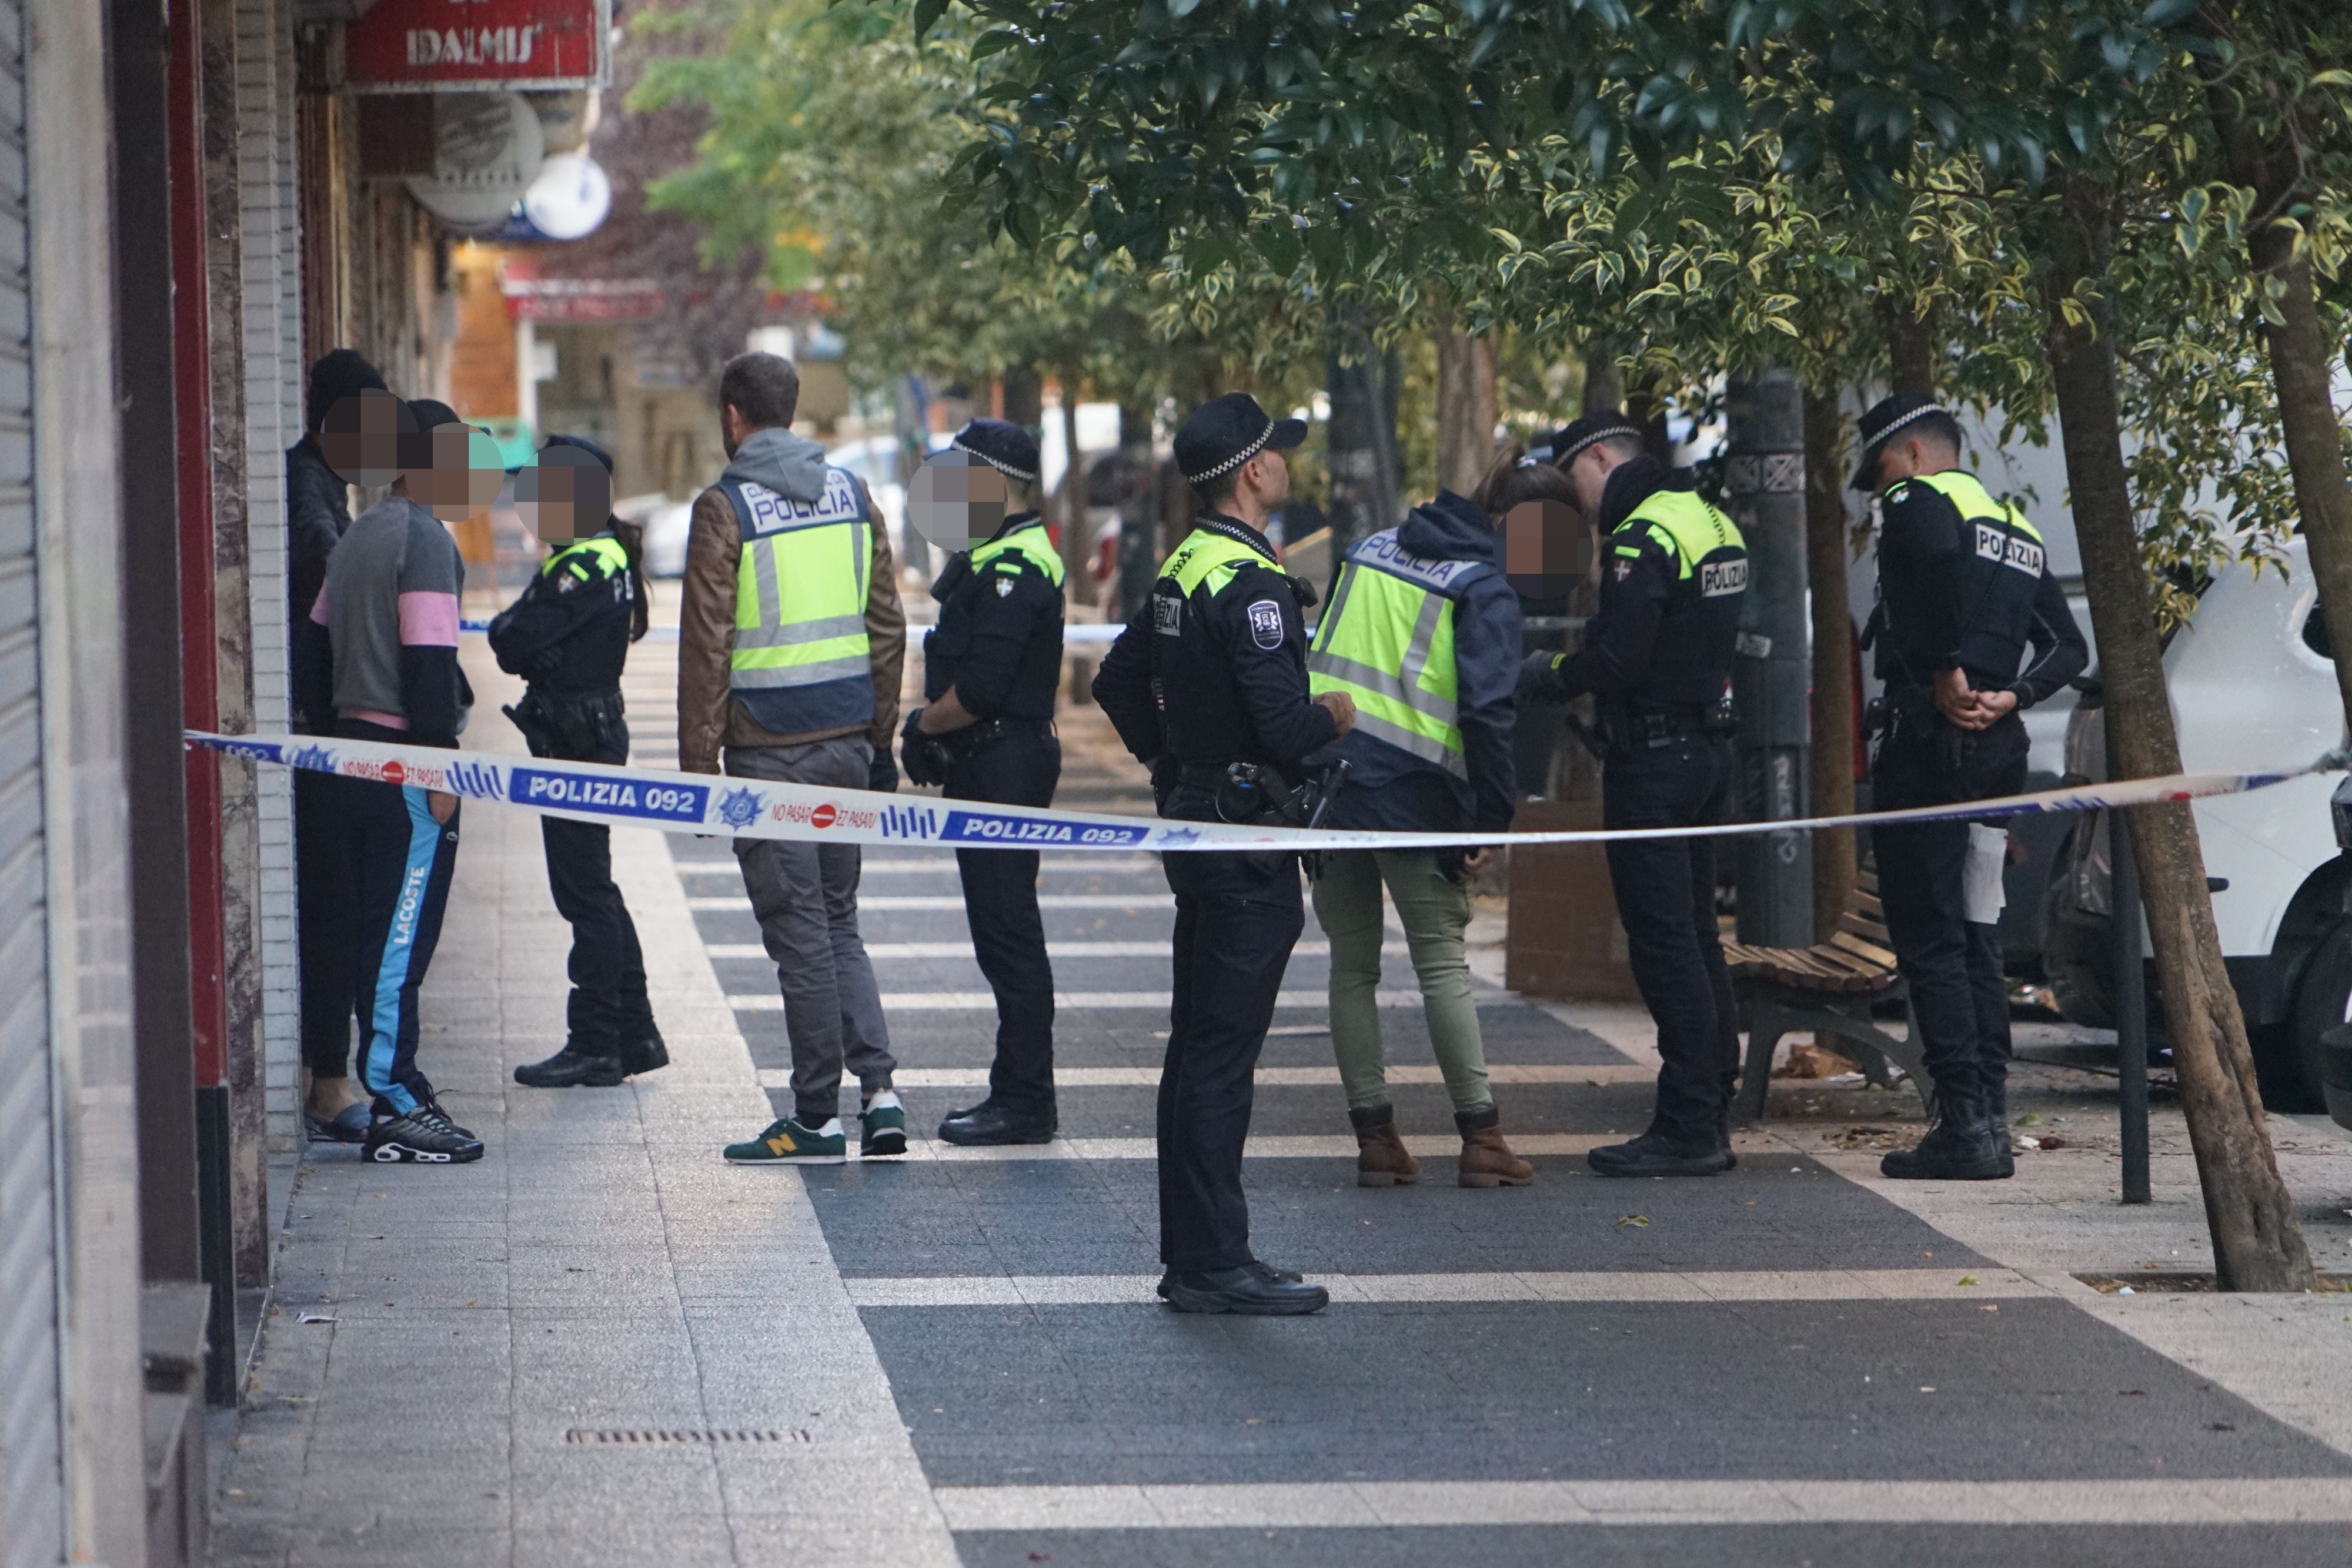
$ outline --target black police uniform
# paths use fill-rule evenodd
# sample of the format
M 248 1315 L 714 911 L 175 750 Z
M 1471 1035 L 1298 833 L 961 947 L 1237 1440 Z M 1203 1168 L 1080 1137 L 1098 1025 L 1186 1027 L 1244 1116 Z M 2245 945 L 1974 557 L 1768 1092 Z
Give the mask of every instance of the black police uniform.
M 619 546 L 608 531 L 555 551 L 518 601 L 492 622 L 488 641 L 501 668 L 529 683 L 523 700 L 508 712 L 537 757 L 609 764 L 626 762 L 629 740 L 619 683 L 630 645 L 635 590 Z M 623 1075 L 664 1065 L 667 1059 L 651 1012 L 641 949 L 632 918 L 612 877 L 609 831 L 604 825 L 542 816 L 541 826 L 550 884 L 558 911 L 572 925 L 566 1051 L 549 1061 L 516 1069 L 518 1081 L 529 1084 L 617 1083 Z
M 1728 538 L 1691 560 L 1665 529 L 1628 519 L 1655 494 L 1693 490 L 1691 476 L 1643 454 L 1610 472 L 1597 520 L 1602 542 L 1602 571 L 1597 607 L 1580 653 L 1530 659 L 1536 695 L 1560 701 L 1594 692 L 1603 750 L 1603 821 L 1611 829 L 1686 827 L 1721 821 L 1733 773 L 1725 702 L 1744 595 L 1746 551 L 1727 521 L 1711 514 Z M 1643 1139 L 1591 1152 L 1587 1161 L 1604 1175 L 1709 1174 L 1728 1167 L 1727 1113 L 1739 1063 L 1736 1006 L 1722 953 L 1715 910 L 1716 852 L 1711 838 L 1608 841 L 1605 852 L 1633 975 L 1657 1027 L 1661 1061 L 1655 1112 Z
M 1175 1274 L 1246 1268 L 1253 1261 L 1241 1173 L 1253 1100 L 1253 1075 L 1305 911 L 1296 852 L 1178 852 L 1162 857 L 1176 904 L 1171 1027 L 1158 1102 L 1161 1260 Z M 1148 614 L 1129 623 L 1105 657 L 1092 692 L 1132 754 L 1152 766 L 1161 817 L 1185 821 L 1217 821 L 1216 791 L 1229 763 L 1258 763 L 1300 781 L 1305 758 L 1336 737 L 1331 712 L 1309 700 L 1302 603 L 1313 591 L 1280 570 L 1272 544 L 1241 520 L 1209 513 L 1194 528 L 1245 545 L 1261 561 L 1185 593 L 1166 571 L 1154 584 Z
M 1064 588 L 1023 550 L 998 547 L 1022 534 L 1046 535 L 1041 516 L 1030 510 L 1012 516 L 980 551 L 955 555 L 931 589 L 940 606 L 937 628 L 925 637 L 925 699 L 935 703 L 951 688 L 976 724 L 929 737 L 918 730 L 920 710 L 909 716 L 904 734 L 908 774 L 918 783 L 942 781 L 946 797 L 1041 808 L 1052 804 L 1062 758 L 1054 726 L 1065 622 Z M 996 999 L 999 1021 L 987 1105 L 1024 1140 L 1051 1136 L 1056 1124 L 1053 1063 L 1054 985 L 1036 895 L 1040 855 L 1034 851 L 959 850 L 958 862 L 975 956 Z M 948 1118 L 960 1124 L 982 1106 Z
M 1879 603 L 1870 632 L 1876 674 L 1885 683 L 1884 724 L 1872 760 L 1873 806 L 1882 810 L 1986 799 L 2022 789 L 2029 745 L 2021 712 L 2056 691 L 2083 668 L 2088 653 L 2060 584 L 2048 571 L 2040 540 L 2017 514 L 1966 516 L 1932 476 L 1897 481 L 1882 498 Z M 1886 925 L 1909 997 L 1947 1138 L 1886 1157 L 1886 1175 L 2005 1175 L 2009 1163 L 2003 1112 L 2009 1040 L 2006 983 L 1995 925 L 1967 921 L 1963 890 L 1969 824 L 1939 822 L 1876 826 L 1872 838 Z M 1973 691 L 2014 691 L 2018 706 L 1983 730 L 1965 730 L 1945 719 L 1933 700 L 1934 679 L 1957 664 Z

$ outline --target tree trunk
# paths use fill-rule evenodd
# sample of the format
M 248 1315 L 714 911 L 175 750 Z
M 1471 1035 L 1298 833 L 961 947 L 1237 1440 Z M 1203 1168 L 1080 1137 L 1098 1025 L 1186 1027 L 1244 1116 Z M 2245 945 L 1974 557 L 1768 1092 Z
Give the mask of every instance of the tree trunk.
M 1459 330 L 1450 311 L 1440 311 L 1435 319 L 1438 485 L 1465 497 L 1474 494 L 1494 455 L 1497 404 L 1493 340 Z
M 1093 580 L 1088 572 L 1087 476 L 1078 444 L 1077 410 L 1079 376 L 1076 371 L 1066 369 L 1061 373 L 1059 401 L 1066 459 L 1059 506 L 1060 552 L 1071 597 L 1092 602 L 1086 591 Z M 1041 494 L 1041 507 L 1047 501 Z
M 1604 341 L 1594 344 L 1585 359 L 1585 376 L 1581 413 L 1586 414 L 1620 412 L 1624 404 L 1625 392 L 1622 372 L 1615 362 L 1612 348 Z
M 1043 417 L 1043 381 L 1037 370 L 1033 366 L 1020 365 L 1006 368 L 1000 382 L 1002 418 L 1033 431 L 1040 427 Z
M 1843 447 L 1838 392 L 1832 388 L 1804 393 L 1806 546 L 1811 617 L 1811 800 L 1814 815 L 1842 815 L 1854 810 L 1853 634 L 1849 607 L 1847 518 L 1842 495 Z M 1853 894 L 1856 879 L 1855 831 L 1839 828 L 1812 834 L 1814 931 L 1817 942 L 1831 939 Z
M 2128 817 L 2179 1082 L 2200 1179 L 2221 1289 L 2231 1291 L 2304 1291 L 2315 1285 L 2313 1266 L 2273 1153 L 2242 1017 L 2221 953 L 2194 819 L 2187 803 L 2133 808 Z M 2113 337 L 2102 298 L 2116 218 L 2113 193 L 2097 182 L 2072 174 L 2059 177 L 2062 208 L 2044 275 L 2051 355 L 2071 499 L 2099 655 L 2108 734 L 2126 777 L 2160 776 L 2181 768 L 2147 574 L 2140 555 L 2122 454 Z M 2092 308 L 2079 323 L 2070 322 L 2060 305 L 2084 285 Z
M 1916 313 L 1908 303 L 1888 295 L 1881 295 L 1875 303 L 1875 313 L 1890 355 L 1890 392 L 1908 392 L 1931 396 L 1935 394 L 1935 338 L 1930 319 Z
M 2274 300 L 2281 319 L 2264 326 L 2286 450 L 2312 573 L 2331 631 L 2352 627 L 2352 486 L 2347 486 L 2342 432 L 2329 392 L 2335 356 L 2319 315 L 2307 252 L 2296 255 L 2294 232 L 2261 220 L 2282 212 L 2302 193 L 2303 162 L 2288 147 L 2264 146 L 2241 111 L 2233 85 L 2218 81 L 2208 91 L 2232 182 L 2254 191 L 2257 220 L 2247 239 L 2257 273 L 2276 280 L 2284 291 Z M 2352 656 L 2333 661 L 2347 714 L 2352 716 Z

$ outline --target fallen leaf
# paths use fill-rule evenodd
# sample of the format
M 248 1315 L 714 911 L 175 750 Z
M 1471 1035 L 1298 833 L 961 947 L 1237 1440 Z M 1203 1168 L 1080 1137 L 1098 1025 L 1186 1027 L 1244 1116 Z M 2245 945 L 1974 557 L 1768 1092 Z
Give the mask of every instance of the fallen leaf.
M 331 1324 L 339 1321 L 335 1316 L 322 1313 L 306 1312 L 298 1317 L 298 1324 L 303 1325 L 325 1323 Z
M 1648 1228 L 1651 1222 L 1647 1216 L 1635 1214 L 1622 1217 L 1615 1222 L 1619 1228 L 1631 1227 Z
M 1957 1282 L 1959 1287 L 1973 1287 L 1980 1284 L 1980 1280 L 1973 1274 L 1960 1276 Z

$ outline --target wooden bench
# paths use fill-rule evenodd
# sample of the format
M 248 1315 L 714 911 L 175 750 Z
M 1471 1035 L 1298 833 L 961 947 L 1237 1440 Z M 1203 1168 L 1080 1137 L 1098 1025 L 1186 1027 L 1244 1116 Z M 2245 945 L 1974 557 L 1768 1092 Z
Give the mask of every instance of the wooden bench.
M 1747 1120 L 1761 1119 L 1767 1107 L 1770 1067 L 1780 1039 L 1792 1032 L 1809 1031 L 1840 1040 L 1842 1052 L 1854 1057 L 1870 1082 L 1891 1088 L 1894 1066 L 1902 1068 L 1924 1100 L 1932 1091 L 1919 1051 L 1915 1019 L 1905 1040 L 1879 1029 L 1873 1018 L 1874 1004 L 1904 995 L 1876 892 L 1875 873 L 1866 868 L 1859 873 L 1855 893 L 1830 940 L 1802 948 L 1764 947 L 1726 939 L 1722 949 L 1748 1019 L 1748 1040 L 1740 1087 L 1740 1110 Z

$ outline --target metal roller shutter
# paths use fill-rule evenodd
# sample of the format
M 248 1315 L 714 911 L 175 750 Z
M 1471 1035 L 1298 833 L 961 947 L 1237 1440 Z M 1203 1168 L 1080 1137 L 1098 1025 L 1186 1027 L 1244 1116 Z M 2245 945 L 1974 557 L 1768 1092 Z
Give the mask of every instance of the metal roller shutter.
M 39 698 L 34 559 L 32 382 L 26 150 L 26 19 L 23 0 L 0 0 L 0 1549 L 9 1568 L 54 1563 L 63 1556 L 53 1103 L 47 1022 L 44 845 L 39 770 Z

